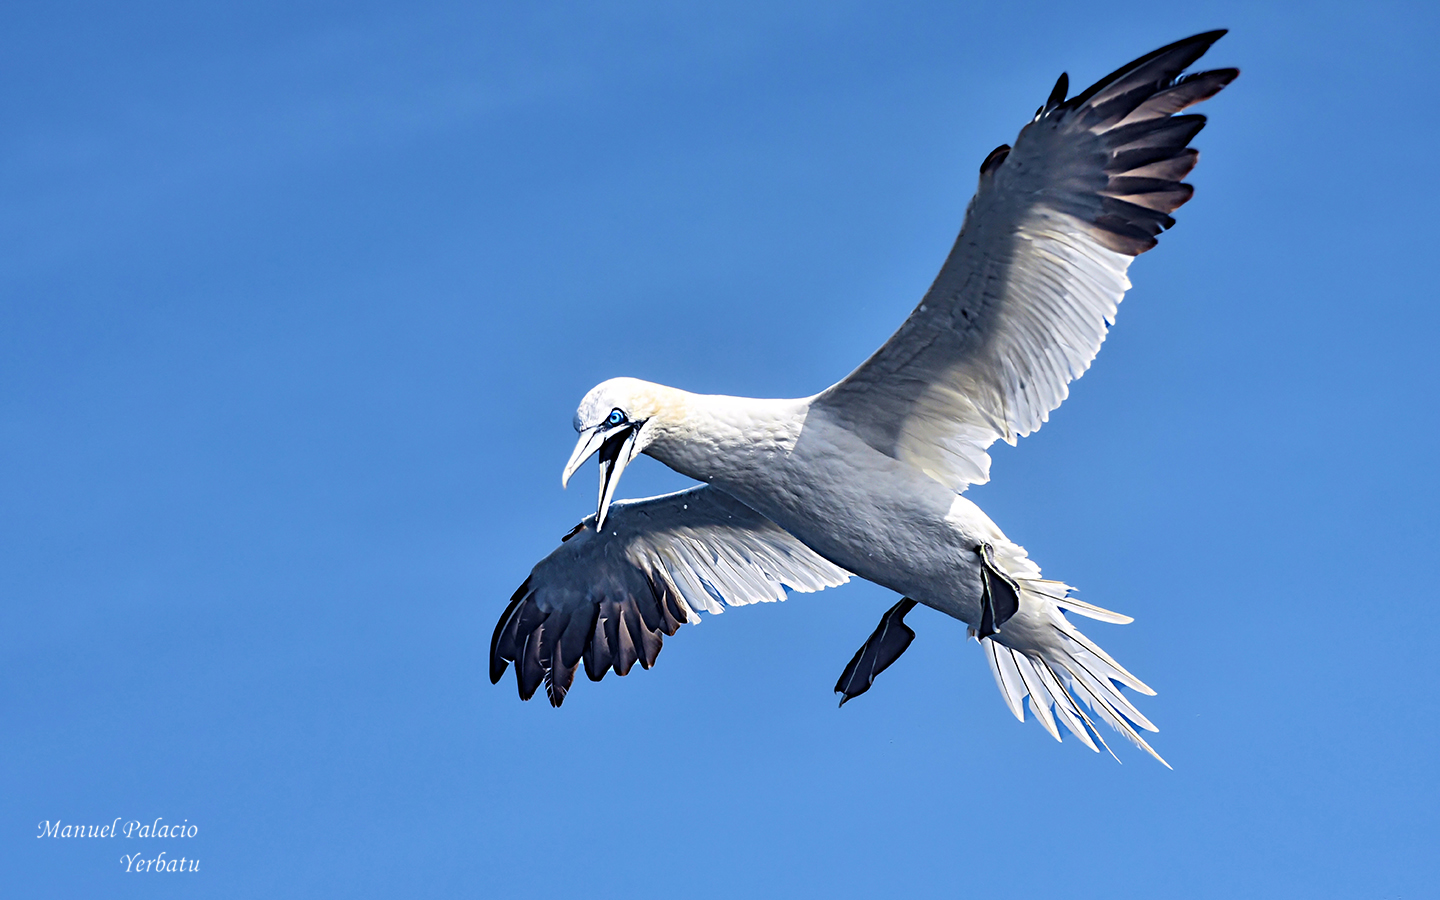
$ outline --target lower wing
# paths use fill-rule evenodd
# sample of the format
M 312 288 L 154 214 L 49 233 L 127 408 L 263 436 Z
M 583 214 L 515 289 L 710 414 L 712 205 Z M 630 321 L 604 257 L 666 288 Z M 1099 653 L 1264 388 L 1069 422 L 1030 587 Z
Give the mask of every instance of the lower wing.
M 600 681 L 610 668 L 623 677 L 637 661 L 647 670 L 656 660 L 664 639 L 701 612 L 720 613 L 724 607 L 783 600 L 787 590 L 811 592 L 846 583 L 851 574 L 831 564 L 767 518 L 714 487 L 705 485 L 672 494 L 613 504 L 601 532 L 596 532 L 594 515 L 582 521 L 549 556 L 539 562 L 513 596 L 496 627 L 491 645 L 490 675 L 496 684 L 513 661 L 521 700 L 529 700 L 543 681 L 551 704 L 560 707 L 581 661 L 590 680 Z

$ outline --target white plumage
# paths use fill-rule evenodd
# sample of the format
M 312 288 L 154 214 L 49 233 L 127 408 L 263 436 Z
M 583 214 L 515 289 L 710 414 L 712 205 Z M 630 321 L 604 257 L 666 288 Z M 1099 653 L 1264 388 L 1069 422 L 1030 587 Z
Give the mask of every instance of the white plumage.
M 1180 77 L 1224 32 L 1210 32 L 1178 42 L 1132 62 L 1068 101 L 1065 75 L 1012 147 L 1001 146 L 986 159 L 960 235 L 932 287 L 891 339 L 845 379 L 812 398 L 773 400 L 700 395 L 624 377 L 604 382 L 586 395 L 574 417 L 580 439 L 562 478 L 598 453 L 601 476 L 598 508 L 526 579 L 497 624 L 490 657 L 493 681 L 514 661 L 521 696 L 527 700 L 543 681 L 553 705 L 560 705 L 582 660 L 591 680 L 654 663 L 664 637 L 698 614 L 836 586 L 855 574 L 904 594 L 849 664 L 836 687 L 844 701 L 865 692 L 914 638 L 903 617 L 918 602 L 961 619 L 981 642 L 1007 707 L 1023 722 L 1026 697 L 1033 715 L 1058 741 L 1062 725 L 1093 750 L 1103 741 L 1095 722 L 1101 719 L 1160 760 L 1139 732 L 1157 730 L 1120 689 L 1155 693 L 1076 629 L 1064 612 L 1118 624 L 1131 619 L 1069 597 L 1069 586 L 1049 579 L 979 508 L 957 492 L 989 479 L 989 447 L 997 438 L 1011 443 L 1039 428 L 1095 357 L 1129 284 L 1126 271 L 1134 256 L 1150 248 L 1192 191 L 1182 180 L 1199 155 L 1187 146 L 1205 119 L 1174 114 L 1217 93 L 1239 73 L 1231 68 Z M 623 468 L 642 451 L 706 485 L 663 497 L 611 504 Z

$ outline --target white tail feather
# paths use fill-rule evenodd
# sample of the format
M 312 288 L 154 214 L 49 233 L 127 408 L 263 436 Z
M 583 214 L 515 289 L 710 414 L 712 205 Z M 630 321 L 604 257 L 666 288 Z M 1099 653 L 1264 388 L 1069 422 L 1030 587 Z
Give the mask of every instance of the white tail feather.
M 997 654 L 994 643 L 986 640 L 983 645 L 994 676 L 1000 688 L 1003 698 L 1013 715 L 1020 721 L 1024 722 L 1024 712 L 1023 701 L 1027 692 L 1016 667 L 1014 658 L 1009 654 Z
M 1018 573 L 1012 572 L 1012 576 L 1024 580 L 1028 589 L 1049 598 L 1063 608 L 1083 616 L 1112 624 L 1131 624 L 1133 618 L 1080 600 L 1070 595 L 1072 588 L 1062 582 L 1030 576 L 1023 569 Z M 1027 558 L 1025 568 L 1033 568 Z M 1011 558 L 1006 562 L 1013 562 L 1014 554 L 1010 554 Z
M 1032 713 L 1039 720 L 1041 725 L 1058 741 L 1062 739 L 1048 703 L 1040 703 L 1035 700 L 1040 683 L 1038 674 L 1025 656 L 1021 655 L 1015 659 L 1027 687 L 1027 691 L 1031 697 L 1030 706 Z
M 1100 620 L 1123 623 L 1131 618 L 1054 594 L 1068 590 L 1062 583 L 1021 578 L 1022 596 L 1028 594 L 1017 615 L 1001 634 L 981 641 L 1006 705 L 1017 718 L 1024 721 L 1024 700 L 1028 696 L 1031 713 L 1054 738 L 1062 739 L 1056 719 L 1090 749 L 1100 752 L 1096 742 L 1110 750 L 1081 703 L 1095 715 L 1168 768 L 1169 764 L 1144 740 L 1138 729 L 1155 732 L 1156 728 L 1120 690 L 1120 684 L 1150 696 L 1156 693 L 1072 626 L 1057 606 Z M 1011 647 L 996 640 L 1009 637 L 1008 631 L 1022 631 L 1033 640 L 1022 640 L 1024 647 Z
M 1067 610 L 1086 617 L 1111 624 L 1130 624 L 1135 620 L 1131 617 L 1090 604 L 1069 596 L 1052 597 L 1058 605 Z

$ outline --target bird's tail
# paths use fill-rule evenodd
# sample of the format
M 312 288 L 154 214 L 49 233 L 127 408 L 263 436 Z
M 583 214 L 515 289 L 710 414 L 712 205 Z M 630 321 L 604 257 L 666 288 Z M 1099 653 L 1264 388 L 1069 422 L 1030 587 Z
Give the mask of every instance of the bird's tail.
M 1104 721 L 1164 765 L 1170 767 L 1142 737 L 1139 729 L 1152 732 L 1159 730 L 1121 693 L 1120 684 L 1151 697 L 1156 692 L 1139 680 L 1070 623 L 1061 610 L 1120 625 L 1134 621 L 1129 617 L 1100 608 L 1069 596 L 1070 588 L 1059 582 L 1021 575 L 1015 579 L 1021 587 L 1021 609 L 998 634 L 981 640 L 1003 698 L 1014 716 L 1024 722 L 1024 698 L 1029 697 L 1031 713 L 1057 741 L 1061 739 L 1057 719 L 1085 745 L 1098 752 L 1097 742 L 1110 751 L 1096 727 L 1095 717 Z

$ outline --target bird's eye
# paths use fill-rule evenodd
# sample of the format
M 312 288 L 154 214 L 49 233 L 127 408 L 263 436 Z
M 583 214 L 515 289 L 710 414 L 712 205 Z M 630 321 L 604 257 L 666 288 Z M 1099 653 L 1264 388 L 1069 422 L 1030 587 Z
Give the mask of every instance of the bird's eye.
M 613 409 L 606 420 L 608 425 L 615 426 L 622 424 L 626 421 L 626 417 L 625 413 L 618 409 Z

